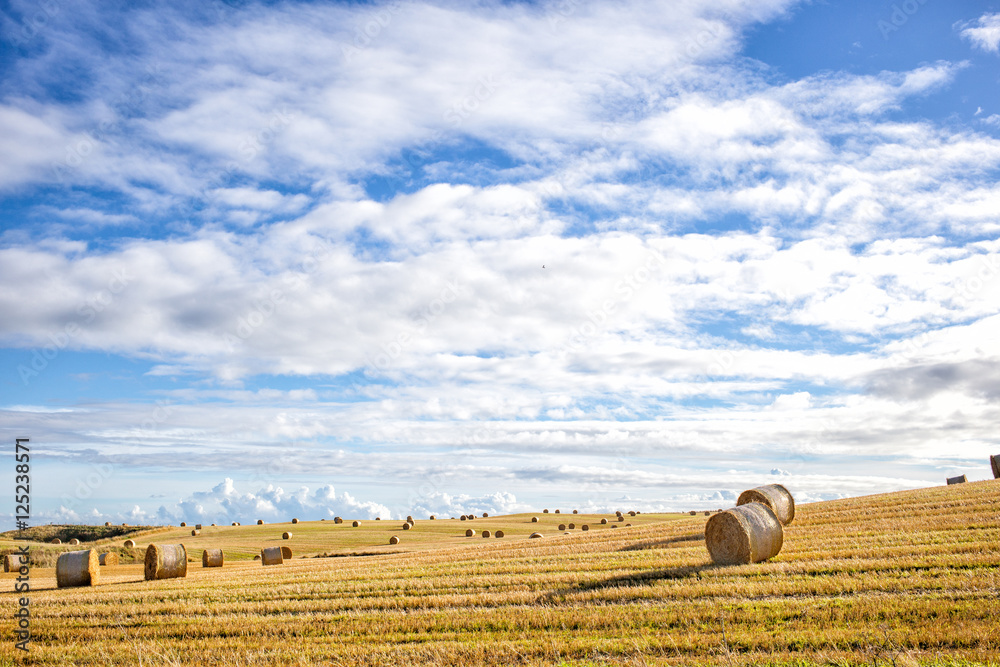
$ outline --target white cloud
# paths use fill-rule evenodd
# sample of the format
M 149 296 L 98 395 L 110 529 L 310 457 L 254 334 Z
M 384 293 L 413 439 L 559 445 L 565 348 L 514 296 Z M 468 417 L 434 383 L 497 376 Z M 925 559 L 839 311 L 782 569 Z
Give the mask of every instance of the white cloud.
M 984 51 L 996 53 L 1000 52 L 1000 13 L 987 14 L 981 16 L 974 25 L 972 22 L 963 25 L 960 35 L 971 42 L 973 46 Z

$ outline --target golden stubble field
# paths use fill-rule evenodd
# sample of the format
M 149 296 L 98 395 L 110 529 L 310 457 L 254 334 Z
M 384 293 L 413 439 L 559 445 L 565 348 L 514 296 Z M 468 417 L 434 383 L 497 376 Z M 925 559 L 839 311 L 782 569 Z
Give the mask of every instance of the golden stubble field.
M 494 517 L 467 522 L 418 520 L 414 530 L 401 531 L 402 521 L 366 521 L 358 528 L 326 522 L 209 528 L 193 539 L 187 529 L 166 530 L 151 537 L 157 542 L 183 541 L 194 560 L 185 579 L 143 582 L 141 564 L 104 567 L 99 587 L 56 590 L 52 568 L 31 570 L 32 645 L 28 659 L 14 649 L 11 617 L 5 613 L 0 663 L 48 665 L 631 665 L 856 665 L 1000 665 L 1000 480 L 798 506 L 780 555 L 764 565 L 713 567 L 703 542 L 704 516 L 644 515 L 626 518 L 632 528 L 601 526 L 597 515 L 541 514 Z M 281 566 L 265 567 L 250 559 L 263 545 L 289 545 L 297 556 Z M 230 560 L 224 569 L 201 569 L 201 548 L 223 546 Z M 465 528 L 505 530 L 505 539 L 464 538 Z M 4 609 L 14 610 L 13 575 L 2 579 Z M 561 535 L 557 523 L 590 524 L 591 531 Z M 369 553 L 352 557 L 298 558 L 306 554 Z M 403 539 L 397 547 L 387 545 L 392 533 Z M 526 539 L 534 529 L 546 534 L 544 539 Z M 283 530 L 294 532 L 291 541 L 279 539 Z

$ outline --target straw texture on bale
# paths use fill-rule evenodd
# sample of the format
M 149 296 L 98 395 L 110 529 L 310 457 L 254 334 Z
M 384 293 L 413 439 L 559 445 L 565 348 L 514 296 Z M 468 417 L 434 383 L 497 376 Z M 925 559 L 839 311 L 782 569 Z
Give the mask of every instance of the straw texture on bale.
M 482 532 L 482 537 L 485 538 L 490 538 L 492 535 L 490 530 L 485 530 L 483 531 Z
M 281 547 L 273 546 L 275 547 L 266 547 L 261 550 L 260 558 L 263 566 L 275 565 L 279 565 L 283 564 L 283 559 Z
M 133 539 L 128 539 L 123 543 L 123 547 L 131 549 L 135 547 L 135 543 Z
M 144 560 L 144 571 L 146 580 L 154 580 L 186 577 L 187 571 L 187 553 L 184 544 L 166 545 L 150 544 L 147 548 Z
M 990 455 L 990 461 L 992 473 L 995 479 L 1000 479 L 1000 455 Z
M 606 525 L 608 524 L 608 520 L 606 518 L 602 518 L 600 522 L 602 525 Z
M 465 531 L 466 538 L 467 537 L 471 537 L 475 536 L 476 532 L 476 531 L 470 528 Z
M 714 563 L 722 565 L 731 565 L 761 562 L 776 556 L 780 552 L 783 542 L 783 527 L 776 514 L 769 506 L 754 502 L 732 508 L 722 513 L 713 515 L 706 523 L 705 533 L 706 545 Z
M 402 529 L 405 530 L 410 530 L 411 528 L 411 524 L 408 522 L 404 522 L 403 526 L 402 524 Z
M 334 523 L 337 524 L 341 524 L 343 523 L 343 519 L 341 517 L 337 516 L 335 517 L 334 518 Z
M 358 521 L 356 520 L 352 522 L 352 527 L 358 527 L 362 524 Z
M 73 545 L 79 545 L 80 543 L 79 539 L 75 538 L 72 538 L 68 543 L 68 544 Z
M 212 549 L 204 549 L 202 556 L 202 568 L 217 567 L 224 567 L 224 551 L 220 548 L 214 548 Z
M 505 533 L 501 530 L 497 530 L 494 534 L 495 538 L 503 538 Z
M 389 544 L 391 545 L 395 545 L 399 543 L 399 538 L 396 536 L 392 536 L 391 538 L 390 536 Z
M 286 540 L 291 539 L 293 533 L 289 532 L 283 532 L 282 537 L 282 539 Z
M 118 565 L 119 563 L 119 558 L 117 553 L 111 552 L 105 552 L 100 554 L 99 555 L 99 564 L 103 566 Z
M 100 579 L 99 557 L 96 551 L 91 550 L 66 552 L 58 557 L 56 568 L 57 588 L 84 586 L 93 586 L 98 584 Z
M 782 525 L 788 525 L 793 522 L 795 514 L 795 507 L 794 500 L 787 488 L 780 484 L 771 484 L 744 491 L 737 499 L 737 506 L 753 502 L 757 502 L 768 506 L 774 513 Z
M 956 477 L 947 478 L 947 484 L 949 485 L 965 483 L 968 481 L 967 476 L 964 474 Z
M 14 554 L 8 554 L 3 557 L 4 568 L 4 572 L 19 572 L 22 563 L 20 555 Z
M 531 520 L 532 523 L 537 523 L 538 521 L 538 517 L 532 517 Z
M 559 524 L 558 529 L 558 530 L 562 531 L 566 530 L 566 525 L 564 524 Z
M 61 540 L 59 538 L 55 538 L 50 542 L 53 544 L 61 544 Z
M 529 534 L 529 539 L 538 538 L 542 538 L 544 537 L 541 533 L 537 532 L 535 532 L 530 535 Z
M 292 551 L 289 547 L 285 546 L 281 546 L 280 548 L 283 560 L 288 560 L 292 558 Z

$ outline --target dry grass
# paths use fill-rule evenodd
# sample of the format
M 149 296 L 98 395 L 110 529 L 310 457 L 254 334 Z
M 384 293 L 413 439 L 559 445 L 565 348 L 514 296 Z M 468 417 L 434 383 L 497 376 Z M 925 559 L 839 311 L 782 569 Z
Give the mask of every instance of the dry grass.
M 993 481 L 800 506 L 778 557 L 756 566 L 712 566 L 702 538 L 706 518 L 640 514 L 616 531 L 596 524 L 600 517 L 581 515 L 592 530 L 528 541 L 531 530 L 554 531 L 560 517 L 550 513 L 533 525 L 528 514 L 483 520 L 483 528 L 507 530 L 509 540 L 466 540 L 458 522 L 424 522 L 407 537 L 406 553 L 386 543 L 397 525 L 370 523 L 359 529 L 304 521 L 297 528 L 297 552 L 375 553 L 370 556 L 295 559 L 273 569 L 248 560 L 265 542 L 280 542 L 281 527 L 208 529 L 196 540 L 228 540 L 250 554 L 219 569 L 192 569 L 187 578 L 144 582 L 140 564 L 106 567 L 98 587 L 55 590 L 52 570 L 32 569 L 33 642 L 30 662 L 35 665 L 212 665 L 230 667 L 330 664 L 335 665 L 781 665 L 1000 664 L 1000 553 L 1000 483 Z M 0 644 L 0 665 L 22 662 L 7 640 Z M 12 585 L 3 585 L 0 604 L 13 609 Z

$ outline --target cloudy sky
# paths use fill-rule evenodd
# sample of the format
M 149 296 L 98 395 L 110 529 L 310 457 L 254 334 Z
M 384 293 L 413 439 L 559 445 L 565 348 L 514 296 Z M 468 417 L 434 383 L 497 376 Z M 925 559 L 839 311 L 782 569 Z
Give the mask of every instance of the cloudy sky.
M 934 485 L 953 475 L 988 478 L 988 456 L 1000 450 L 1000 2 L 904 0 L 451 1 L 114 3 L 16 0 L 4 4 L 0 55 L 0 426 L 7 441 L 31 437 L 33 522 L 236 520 L 502 512 L 542 508 L 677 510 L 724 507 L 743 488 L 780 480 L 801 502 Z

